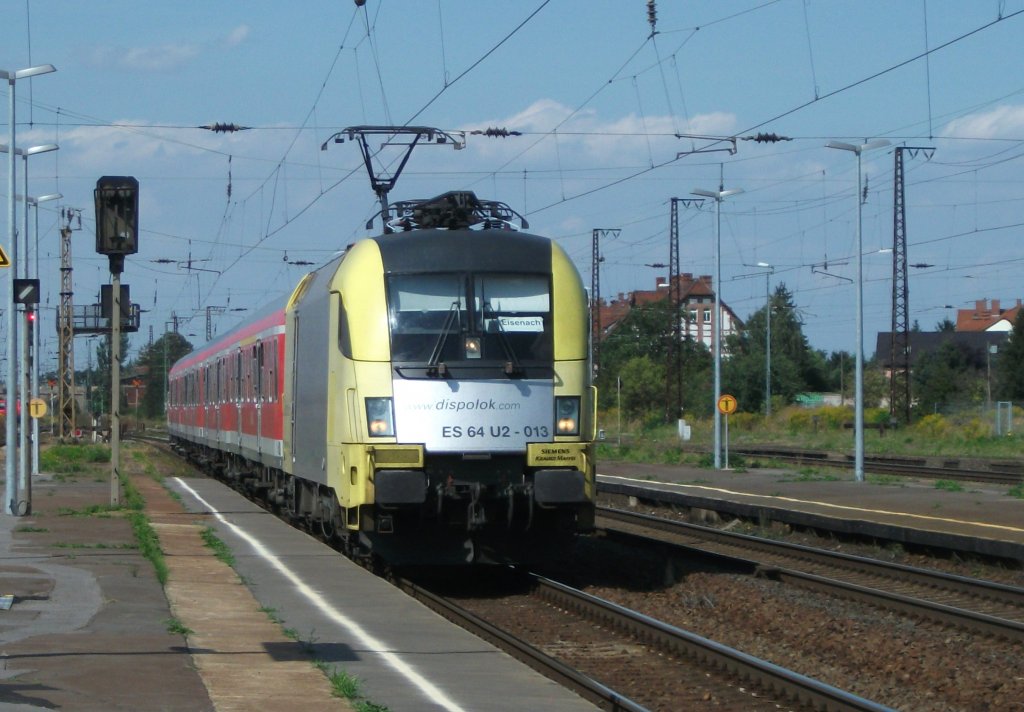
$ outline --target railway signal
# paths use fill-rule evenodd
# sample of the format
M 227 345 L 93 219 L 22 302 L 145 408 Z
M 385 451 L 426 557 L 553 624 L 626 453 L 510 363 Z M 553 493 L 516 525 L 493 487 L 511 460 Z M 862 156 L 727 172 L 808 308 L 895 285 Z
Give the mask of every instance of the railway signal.
M 120 425 L 119 408 L 120 382 L 122 291 L 120 276 L 123 271 L 125 256 L 138 252 L 138 223 L 139 183 L 133 176 L 106 176 L 99 179 L 94 194 L 96 214 L 96 252 L 108 256 L 112 281 L 110 292 L 112 296 L 111 308 L 111 430 L 110 434 L 111 452 L 110 503 L 116 506 L 120 501 L 119 463 L 120 459 Z

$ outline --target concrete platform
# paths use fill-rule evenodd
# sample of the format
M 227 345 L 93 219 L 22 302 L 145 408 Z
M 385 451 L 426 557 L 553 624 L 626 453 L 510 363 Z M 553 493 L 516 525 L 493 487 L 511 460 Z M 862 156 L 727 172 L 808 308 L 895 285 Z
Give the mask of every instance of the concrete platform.
M 936 488 L 935 481 L 893 477 L 856 483 L 851 472 L 825 475 L 804 475 L 782 469 L 716 470 L 693 467 L 610 462 L 598 463 L 599 492 L 643 497 L 648 490 L 657 490 L 662 498 L 685 506 L 728 512 L 738 516 L 887 539 L 907 544 L 948 548 L 979 555 L 1000 557 L 1024 562 L 1024 499 L 1007 495 L 1008 486 L 965 482 L 962 492 Z
M 164 481 L 179 494 L 189 511 L 211 513 L 206 519 L 234 554 L 236 570 L 263 608 L 271 612 L 289 629 L 313 647 L 313 657 L 359 678 L 364 697 L 395 712 L 404 710 L 491 711 L 541 709 L 551 712 L 594 710 L 594 706 L 476 637 L 444 620 L 382 579 L 375 576 L 308 535 L 293 528 L 216 481 L 201 478 L 171 479 Z

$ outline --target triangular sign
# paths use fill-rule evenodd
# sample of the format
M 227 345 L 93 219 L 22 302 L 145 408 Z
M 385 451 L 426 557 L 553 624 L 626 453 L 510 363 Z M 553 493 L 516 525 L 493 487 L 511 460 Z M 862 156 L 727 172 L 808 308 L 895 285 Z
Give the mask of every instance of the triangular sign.
M 0 248 L 0 268 L 5 268 L 11 266 L 11 262 L 7 254 L 1 245 Z

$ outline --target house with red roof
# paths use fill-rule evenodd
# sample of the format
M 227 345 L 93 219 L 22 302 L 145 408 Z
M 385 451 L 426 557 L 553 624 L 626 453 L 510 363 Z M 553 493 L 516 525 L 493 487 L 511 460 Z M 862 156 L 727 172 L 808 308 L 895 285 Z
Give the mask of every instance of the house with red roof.
M 977 300 L 974 309 L 958 309 L 955 330 L 959 332 L 969 332 L 992 331 L 1008 332 L 1012 331 L 1014 322 L 1022 307 L 1022 300 L 1018 297 L 1015 306 L 1003 309 L 999 299 L 993 299 L 990 304 L 988 299 Z
M 681 306 L 681 331 L 683 338 L 702 343 L 709 348 L 713 349 L 714 315 L 717 299 L 710 274 L 696 277 L 691 273 L 684 273 L 672 277 L 678 286 Z M 600 307 L 601 341 L 607 338 L 630 312 L 635 307 L 656 303 L 669 298 L 671 284 L 666 277 L 658 277 L 654 290 L 640 290 L 626 294 L 619 293 L 618 297 L 609 301 L 601 300 Z M 723 350 L 725 337 L 743 330 L 743 323 L 727 304 L 721 303 Z

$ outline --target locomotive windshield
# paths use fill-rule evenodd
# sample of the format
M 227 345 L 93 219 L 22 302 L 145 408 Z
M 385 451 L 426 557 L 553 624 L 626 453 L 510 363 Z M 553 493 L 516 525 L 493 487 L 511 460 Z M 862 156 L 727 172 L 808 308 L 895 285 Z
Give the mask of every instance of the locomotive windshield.
M 396 363 L 433 367 L 439 364 L 473 366 L 500 363 L 522 366 L 550 364 L 552 359 L 551 308 L 549 280 L 547 276 L 532 274 L 477 274 L 434 273 L 430 274 L 393 274 L 388 277 L 388 290 L 392 359 Z

